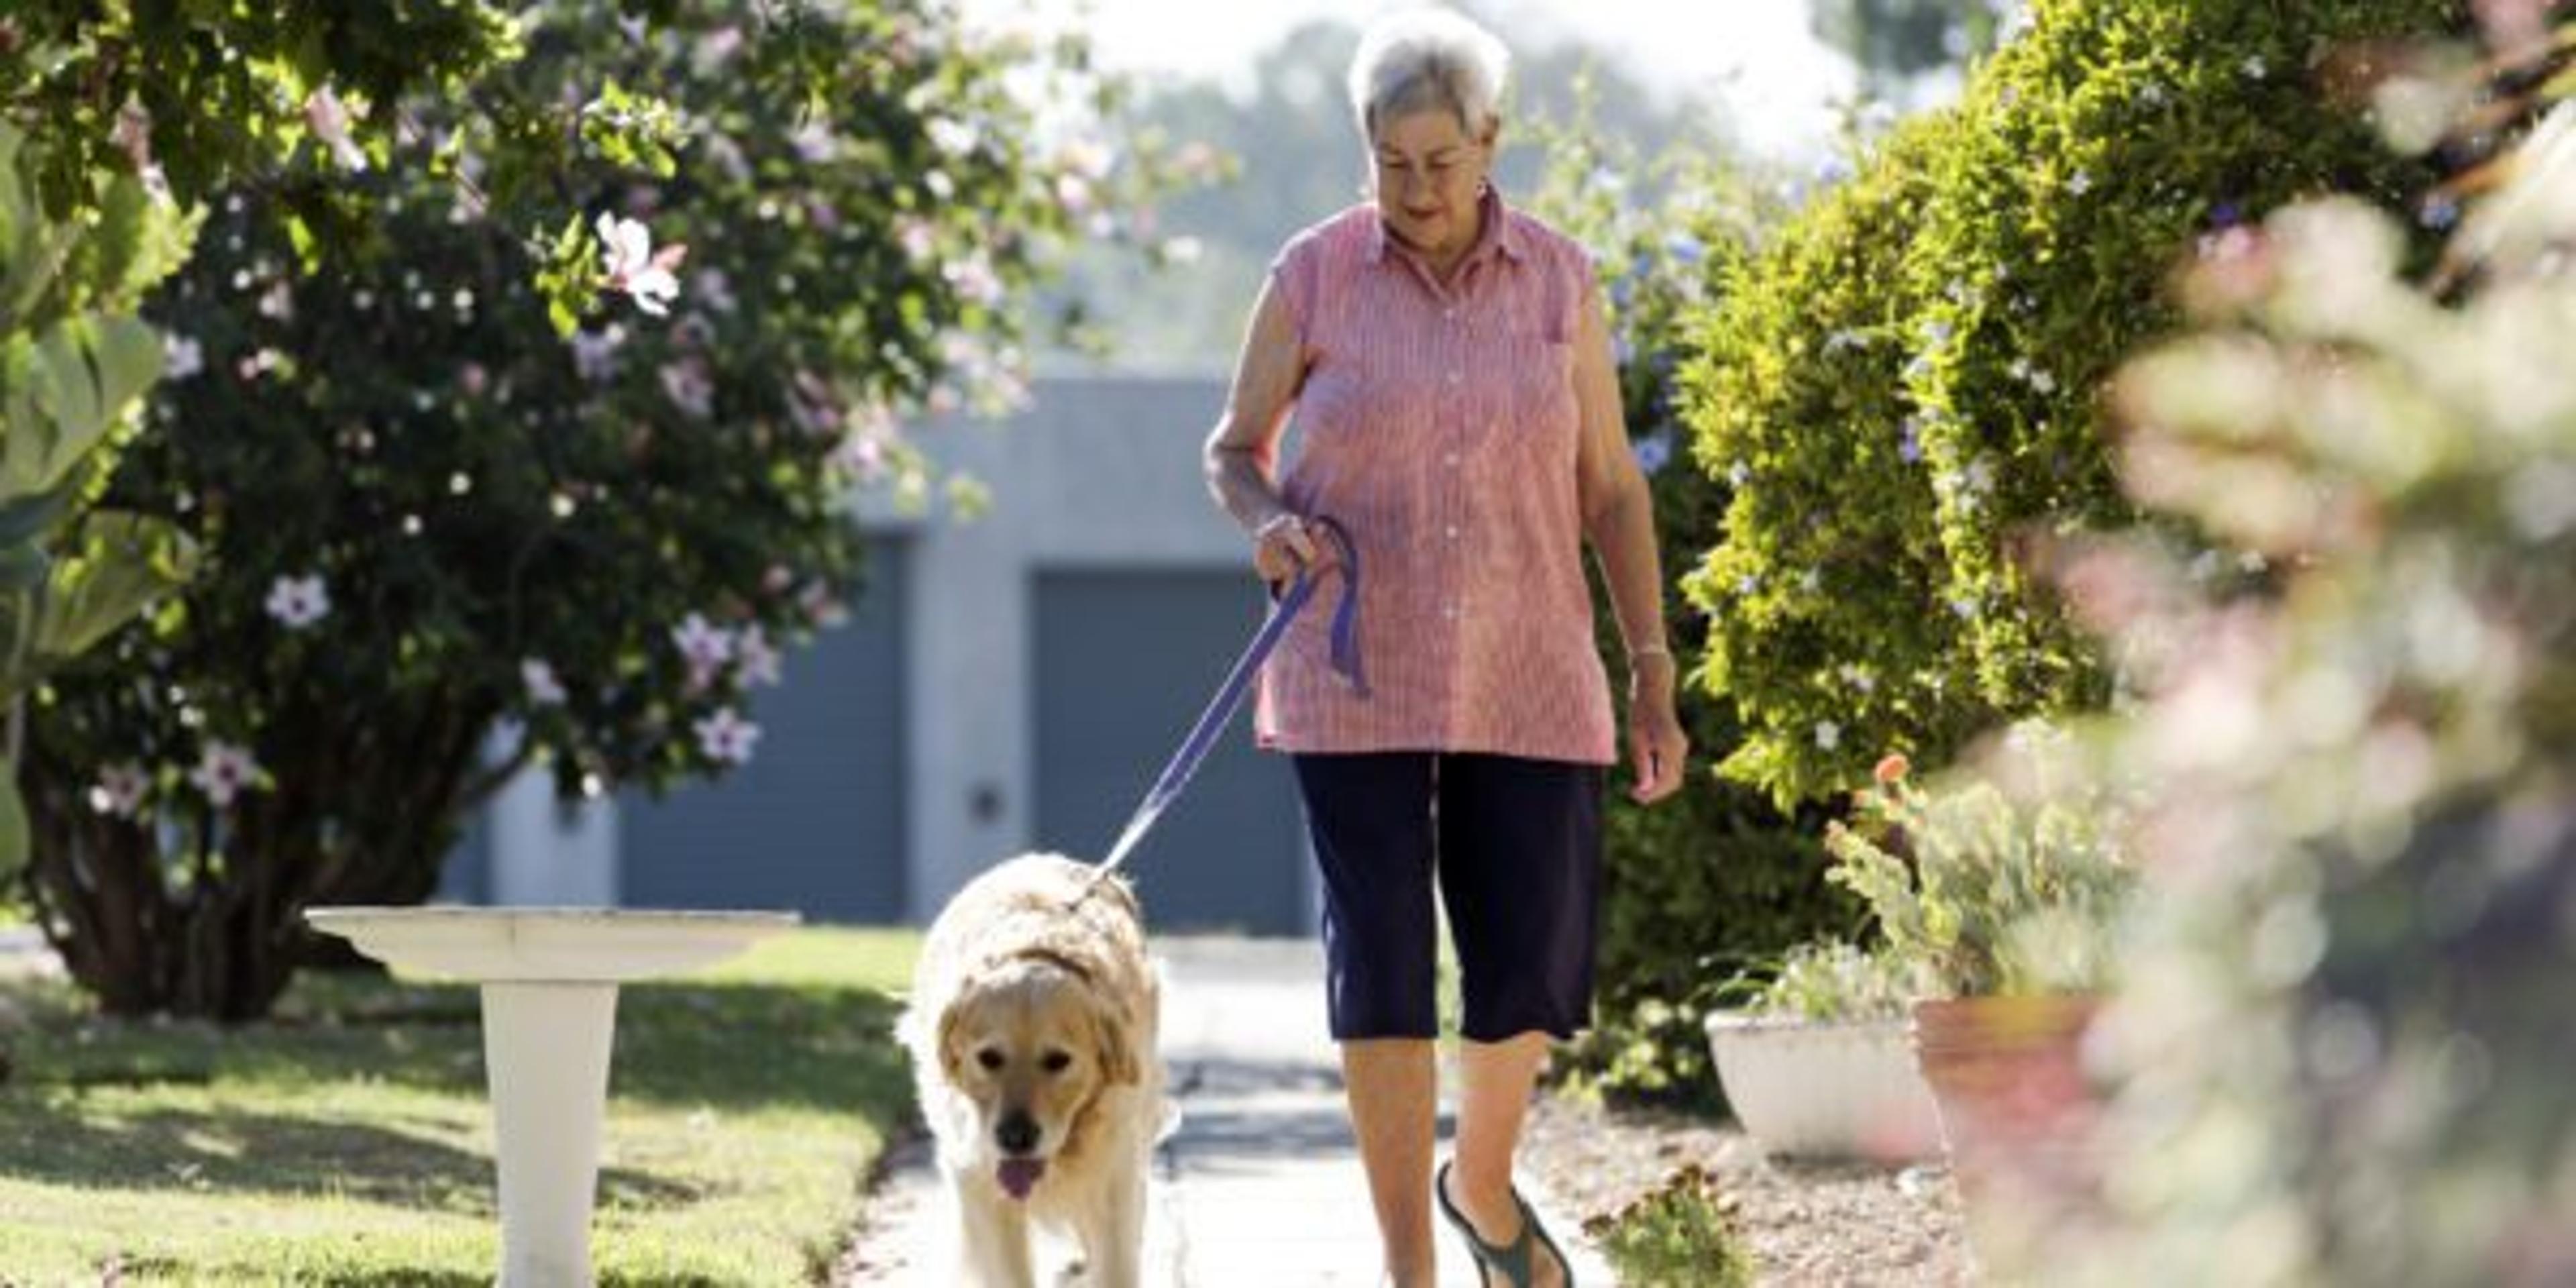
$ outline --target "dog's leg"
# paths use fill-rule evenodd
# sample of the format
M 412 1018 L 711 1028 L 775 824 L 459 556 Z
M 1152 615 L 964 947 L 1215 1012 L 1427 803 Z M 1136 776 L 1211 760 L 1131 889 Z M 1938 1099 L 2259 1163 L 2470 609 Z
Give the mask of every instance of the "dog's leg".
M 1119 1168 L 1119 1175 L 1106 1181 L 1081 1216 L 1078 1234 L 1091 1275 L 1087 1288 L 1139 1288 L 1142 1278 L 1144 1227 L 1147 1208 L 1147 1176 L 1151 1167 L 1150 1151 L 1139 1148 L 1133 1166 Z
M 967 1288 L 1036 1288 L 1029 1225 L 1025 1206 L 1000 1195 L 989 1178 L 961 1170 L 950 1175 L 957 1220 L 957 1265 Z

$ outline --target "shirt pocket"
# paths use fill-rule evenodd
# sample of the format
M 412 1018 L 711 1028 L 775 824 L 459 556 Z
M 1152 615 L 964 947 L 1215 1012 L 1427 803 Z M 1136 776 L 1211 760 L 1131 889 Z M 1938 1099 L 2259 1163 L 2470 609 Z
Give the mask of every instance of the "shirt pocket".
M 1495 444 L 1523 455 L 1544 459 L 1562 456 L 1570 465 L 1578 435 L 1579 411 L 1573 385 L 1573 346 L 1566 340 L 1538 333 L 1506 337 L 1496 358 L 1491 430 Z

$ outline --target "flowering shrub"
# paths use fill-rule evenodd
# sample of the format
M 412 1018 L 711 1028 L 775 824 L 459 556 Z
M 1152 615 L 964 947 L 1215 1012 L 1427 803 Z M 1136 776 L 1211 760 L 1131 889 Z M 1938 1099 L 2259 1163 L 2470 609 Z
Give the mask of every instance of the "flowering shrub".
M 2113 677 L 2016 555 L 2034 535 L 2125 524 L 2132 513 L 2114 484 L 2097 390 L 2119 357 L 2179 321 L 2162 288 L 2171 265 L 2200 242 L 2289 199 L 2329 188 L 2390 196 L 2414 190 L 2422 169 L 2378 148 L 2356 103 L 2336 92 L 2366 71 L 2373 39 L 2438 28 L 2453 7 L 2437 0 L 2357 0 L 2254 6 L 2230 0 L 2036 0 L 2028 30 L 1975 72 L 1959 107 L 1901 126 L 1686 323 L 1698 348 L 1683 376 L 1698 468 L 1733 485 L 1726 507 L 1695 533 L 1705 551 L 1687 581 L 1710 626 L 1699 682 L 1731 703 L 1746 725 L 1725 771 L 1788 802 L 1833 795 L 1860 779 L 1871 754 L 1898 747 L 1938 764 L 1975 732 L 2018 715 L 2096 706 L 2108 699 Z M 2217 553 L 2212 572 L 2236 575 L 2233 555 Z
M 2144 860 L 2152 882 L 2123 997 L 2100 1023 L 2117 1090 L 2108 1121 L 2121 1228 L 2051 1270 L 2087 1282 L 2542 1284 L 2575 1278 L 2576 1033 L 2566 1022 L 2566 985 L 2576 961 L 2576 426 L 2576 378 L 2560 343 L 2576 324 L 2576 108 L 2564 108 L 2502 172 L 2522 178 L 2473 210 L 2449 257 L 2476 285 L 2447 300 L 2409 280 L 2406 227 L 2353 201 L 2288 209 L 2249 232 L 2243 252 L 2195 275 L 2202 330 L 2144 356 L 2123 372 L 2124 474 L 2140 503 L 2184 515 L 2282 569 L 2281 594 L 2265 602 L 2214 598 L 2152 537 L 2108 544 L 2071 567 L 2069 582 L 2089 621 L 2133 644 L 2146 699 L 2121 743 L 2126 771 L 2157 785 Z M 2470 130 L 2494 131 L 2502 114 L 2484 107 Z
M 429 892 L 468 807 L 523 763 L 546 764 L 566 795 L 665 789 L 758 755 L 755 695 L 781 678 L 783 653 L 836 618 L 863 573 L 845 501 L 861 486 L 919 495 L 932 480 L 894 431 L 898 409 L 1014 396 L 1015 296 L 1068 237 L 1122 235 L 1147 178 L 1096 143 L 1043 152 L 1005 73 L 1080 53 L 969 44 L 943 7 L 891 0 L 831 14 L 801 7 L 765 17 L 719 3 L 669 5 L 640 33 L 603 5 L 540 10 L 499 90 L 503 102 L 595 97 L 608 130 L 564 135 L 556 178 L 583 210 L 549 249 L 478 216 L 490 166 L 525 164 L 526 149 L 486 151 L 512 121 L 417 106 L 407 153 L 329 189 L 263 188 L 226 195 L 208 217 L 197 258 L 150 310 L 179 358 L 111 492 L 122 505 L 178 523 L 207 550 L 192 590 L 53 687 L 34 713 L 28 796 L 42 844 L 38 906 L 76 975 L 114 1009 L 257 1015 L 286 979 L 307 902 L 412 902 Z M 298 221 L 324 218 L 342 188 L 385 212 L 376 241 L 305 270 Z M 588 311 L 566 319 L 558 289 L 528 265 L 573 238 Z M 479 760 L 496 729 L 514 750 L 497 766 Z

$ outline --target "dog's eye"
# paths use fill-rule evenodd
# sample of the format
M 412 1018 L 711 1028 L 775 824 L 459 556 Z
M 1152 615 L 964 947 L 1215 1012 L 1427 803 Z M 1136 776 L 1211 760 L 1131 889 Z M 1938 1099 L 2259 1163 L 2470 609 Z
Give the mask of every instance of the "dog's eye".
M 978 1051 L 976 1057 L 978 1064 L 987 1071 L 998 1071 L 1006 1061 L 1000 1049 L 987 1047 Z
M 1049 1073 L 1061 1073 L 1070 1066 L 1072 1059 L 1070 1053 L 1060 1050 L 1052 1050 L 1045 1053 L 1041 1060 L 1042 1068 Z

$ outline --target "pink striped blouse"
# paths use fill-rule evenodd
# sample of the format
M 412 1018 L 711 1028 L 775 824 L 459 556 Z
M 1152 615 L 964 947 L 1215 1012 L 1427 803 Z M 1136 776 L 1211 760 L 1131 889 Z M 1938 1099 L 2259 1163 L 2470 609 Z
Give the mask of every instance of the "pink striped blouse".
M 1614 761 L 1614 726 L 1585 574 L 1576 467 L 1580 428 L 1571 357 L 1581 309 L 1597 307 L 1589 258 L 1575 242 L 1487 196 L 1482 235 L 1446 289 L 1385 228 L 1373 205 L 1360 205 L 1297 234 L 1270 268 L 1297 331 L 1305 370 L 1293 411 L 1294 445 L 1281 490 L 1298 513 L 1334 516 L 1349 530 L 1362 563 L 1361 646 L 1373 694 L 1361 699 L 1328 667 L 1329 623 L 1340 584 L 1328 581 L 1264 670 L 1255 722 L 1262 746 L 1298 752 L 1465 751 L 1594 764 Z

